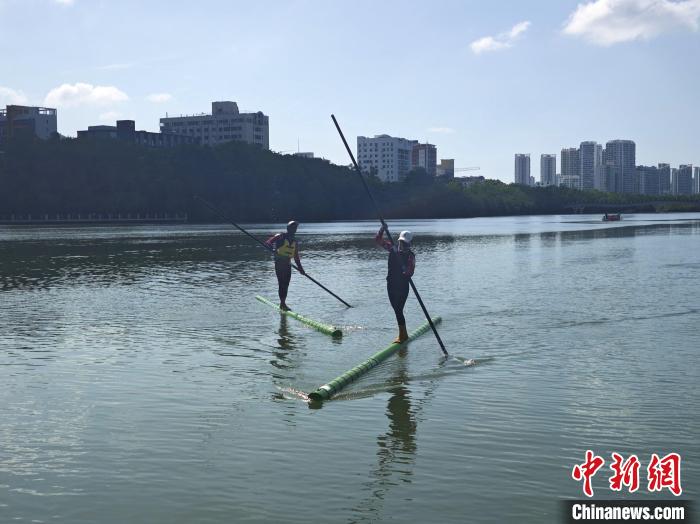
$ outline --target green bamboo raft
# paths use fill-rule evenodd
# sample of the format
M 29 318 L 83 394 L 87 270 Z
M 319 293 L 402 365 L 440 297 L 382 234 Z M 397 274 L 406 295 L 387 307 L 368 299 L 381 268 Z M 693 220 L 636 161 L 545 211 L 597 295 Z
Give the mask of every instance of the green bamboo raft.
M 308 395 L 309 399 L 313 401 L 320 401 L 328 399 L 349 384 L 354 381 L 398 351 L 404 344 L 414 340 L 429 330 L 431 325 L 427 322 L 410 334 L 407 342 L 401 343 L 393 343 L 389 346 L 375 354 L 360 364 L 351 369 L 329 382 L 319 387 Z M 442 321 L 441 317 L 436 317 L 431 320 L 436 325 Z
M 336 338 L 342 337 L 342 331 L 340 328 L 309 319 L 299 314 L 292 311 L 286 311 L 279 308 L 279 306 L 273 303 L 258 294 L 255 298 L 259 301 L 268 305 L 276 309 L 281 313 L 297 320 L 323 333 Z

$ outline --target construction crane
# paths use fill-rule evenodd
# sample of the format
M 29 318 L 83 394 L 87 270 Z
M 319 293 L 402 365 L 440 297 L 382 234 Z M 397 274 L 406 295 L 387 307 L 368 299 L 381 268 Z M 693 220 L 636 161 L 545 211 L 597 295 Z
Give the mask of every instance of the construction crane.
M 476 166 L 471 166 L 473 167 L 468 167 L 454 168 L 454 171 L 455 173 L 460 172 L 472 171 L 476 171 L 480 170 L 480 167 Z

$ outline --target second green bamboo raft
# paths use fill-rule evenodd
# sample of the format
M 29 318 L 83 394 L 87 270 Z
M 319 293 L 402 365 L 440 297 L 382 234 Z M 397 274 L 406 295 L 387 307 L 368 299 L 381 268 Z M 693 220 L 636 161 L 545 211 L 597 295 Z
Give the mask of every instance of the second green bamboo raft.
M 258 294 L 255 298 L 259 301 L 268 305 L 276 309 L 281 313 L 297 320 L 325 334 L 335 337 L 342 337 L 342 331 L 341 329 L 331 325 L 324 324 L 320 322 L 312 320 L 292 311 L 285 311 L 279 308 L 279 306 L 273 303 Z

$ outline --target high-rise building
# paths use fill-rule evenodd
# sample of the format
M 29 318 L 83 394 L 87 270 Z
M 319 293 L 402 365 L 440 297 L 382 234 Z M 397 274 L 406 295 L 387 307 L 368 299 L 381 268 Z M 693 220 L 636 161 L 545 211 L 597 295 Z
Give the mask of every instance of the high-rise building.
M 544 186 L 556 185 L 556 154 L 541 154 L 540 163 L 540 184 Z
M 604 190 L 604 180 L 603 157 L 603 148 L 601 144 L 596 144 L 595 153 L 594 185 L 594 189 L 602 191 Z
M 442 176 L 450 178 L 454 178 L 455 174 L 454 159 L 441 159 L 440 164 L 436 166 L 436 176 Z
M 602 161 L 601 154 L 601 150 L 596 142 L 588 141 L 580 143 L 579 149 L 579 181 L 581 189 L 591 189 L 595 188 L 595 183 L 596 175 L 600 170 L 600 165 Z
M 660 194 L 662 195 L 671 193 L 671 169 L 669 164 L 665 163 L 658 163 L 659 179 L 659 186 Z
M 31 106 L 9 105 L 4 109 L 0 109 L 0 144 L 4 139 L 22 135 L 31 136 L 35 136 L 41 139 L 46 140 L 57 133 L 57 113 L 55 108 L 35 107 Z
M 418 143 L 413 146 L 411 167 L 412 169 L 419 168 L 423 168 L 430 176 L 436 176 L 437 157 L 436 146 L 428 143 L 422 144 Z
M 594 141 L 585 141 L 580 144 L 579 153 L 579 161 L 580 189 L 602 189 L 602 146 Z
M 694 167 L 693 189 L 693 193 L 696 194 L 700 194 L 700 167 Z
M 606 143 L 605 152 L 604 164 L 608 166 L 612 166 L 616 169 L 608 170 L 608 174 L 612 173 L 614 181 L 614 191 L 620 193 L 634 193 L 636 190 L 636 146 L 634 142 L 630 140 L 613 140 Z
M 402 179 L 411 169 L 413 148 L 418 141 L 384 135 L 376 135 L 372 138 L 361 136 L 357 136 L 357 160 L 360 167 L 364 172 L 374 174 L 381 180 L 385 182 L 396 182 Z
M 560 160 L 561 164 L 561 178 L 560 185 L 576 189 L 580 188 L 580 159 L 579 150 L 576 148 L 565 148 L 561 150 Z
M 198 138 L 201 144 L 211 146 L 232 141 L 241 141 L 269 150 L 269 117 L 260 112 L 250 113 L 240 113 L 236 102 L 228 101 L 212 102 L 212 114 L 160 118 L 160 128 L 162 133 L 183 134 Z
M 603 172 L 603 179 L 604 191 L 609 192 L 616 192 L 618 187 L 622 187 L 621 176 L 621 168 L 613 164 L 605 161 L 602 168 Z
M 658 168 L 653 166 L 637 166 L 637 172 L 639 192 L 640 194 L 649 195 L 660 195 L 660 173 Z
M 675 195 L 687 195 L 692 194 L 693 185 L 692 182 L 692 165 L 680 165 L 678 169 L 672 171 L 672 193 Z
M 677 180 L 678 168 L 670 168 L 670 181 L 671 179 L 670 186 L 670 194 L 677 194 L 675 188 L 677 184 Z
M 514 179 L 515 183 L 528 186 L 530 185 L 530 154 L 515 154 L 515 162 Z

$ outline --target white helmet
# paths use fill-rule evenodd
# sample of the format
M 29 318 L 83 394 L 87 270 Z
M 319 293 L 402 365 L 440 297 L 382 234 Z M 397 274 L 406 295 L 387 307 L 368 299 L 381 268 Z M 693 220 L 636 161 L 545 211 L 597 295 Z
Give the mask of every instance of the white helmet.
M 409 231 L 402 231 L 399 236 L 399 241 L 403 241 L 410 244 L 412 240 L 412 233 Z

